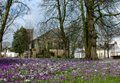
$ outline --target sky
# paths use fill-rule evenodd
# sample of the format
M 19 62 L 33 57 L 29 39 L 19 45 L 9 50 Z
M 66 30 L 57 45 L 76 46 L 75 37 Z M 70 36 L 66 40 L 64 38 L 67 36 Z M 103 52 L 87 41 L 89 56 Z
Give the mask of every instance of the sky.
M 18 17 L 14 22 L 15 24 L 15 26 L 10 26 L 8 30 L 9 30 L 9 34 L 8 32 L 4 37 L 4 41 L 12 42 L 13 38 L 13 36 L 14 32 L 22 26 L 24 26 L 26 28 L 33 28 L 34 30 L 34 34 L 35 32 L 34 36 L 36 36 L 37 32 L 35 31 L 39 31 L 35 29 L 38 29 L 37 24 L 43 20 L 44 18 L 44 10 L 39 6 L 42 2 L 42 0 L 28 0 L 30 1 L 26 0 L 19 0 L 22 1 L 26 4 L 27 4 L 27 5 L 30 9 L 30 11 L 28 12 L 29 13 L 23 16 Z
M 24 24 L 24 26 L 28 27 L 31 22 L 32 24 L 30 26 L 35 26 L 37 22 L 38 23 L 42 18 L 43 20 L 43 15 L 42 10 L 39 5 L 41 2 L 39 2 L 43 0 L 32 0 L 30 1 L 26 0 L 25 2 L 30 9 L 29 13 L 26 15 L 24 15 L 24 16 L 17 19 L 19 21 L 17 22 L 22 21 L 18 24 Z M 29 23 L 29 24 L 28 25 L 28 23 Z M 32 28 L 33 27 L 31 27 L 31 28 Z

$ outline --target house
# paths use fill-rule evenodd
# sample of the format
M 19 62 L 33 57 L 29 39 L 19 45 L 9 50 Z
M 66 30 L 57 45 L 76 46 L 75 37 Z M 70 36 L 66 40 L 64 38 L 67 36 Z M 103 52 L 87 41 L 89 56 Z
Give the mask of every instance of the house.
M 32 41 L 31 46 L 33 54 L 33 57 L 38 57 L 38 56 L 35 55 L 39 55 L 39 57 L 40 57 L 44 56 L 42 57 L 51 57 L 47 55 L 50 55 L 58 57 L 62 57 L 62 55 L 63 55 L 65 51 L 64 50 L 64 44 L 61 37 L 60 29 L 56 28 L 55 28 L 53 29 L 52 29 L 49 31 L 38 37 Z
M 85 58 L 85 50 L 84 50 L 81 48 L 77 48 L 74 53 L 74 58 Z M 96 49 L 97 55 L 99 59 L 108 58 L 108 56 L 106 50 L 102 49 L 97 49 L 97 51 Z M 109 56 L 111 59 L 111 54 L 110 55 L 111 52 L 110 50 L 109 53 L 110 56 Z
M 98 52 L 98 57 L 103 58 L 109 58 L 107 57 L 111 58 L 116 57 L 120 57 L 120 37 L 115 37 L 117 38 L 113 38 L 111 42 L 109 44 L 109 52 L 107 54 L 107 51 L 103 49 L 99 50 L 96 51 L 98 51 L 97 54 Z M 108 55 L 109 55 L 109 56 L 108 57 Z
M 111 42 L 110 44 L 109 42 L 109 49 L 107 52 L 106 48 L 105 50 L 103 46 L 98 46 L 96 51 L 97 53 L 97 55 L 99 59 L 110 58 L 119 57 L 120 55 L 120 38 L 114 38 Z M 76 48 L 74 55 L 74 58 L 84 58 L 85 56 L 84 49 Z
M 111 43 L 114 43 L 114 46 L 111 50 L 111 54 L 112 58 L 116 58 L 116 57 L 120 58 L 120 37 L 116 37 L 116 39 L 115 37 Z
M 75 52 L 74 53 L 74 58 L 85 58 L 85 56 L 84 49 L 76 48 Z
M 8 49 L 6 50 L 5 50 L 2 52 L 1 53 L 2 56 L 7 57 L 18 57 L 19 53 L 12 52 Z
M 32 41 L 30 44 L 33 56 L 34 57 L 49 57 L 51 56 L 47 56 L 49 55 L 57 57 L 63 57 L 62 54 L 63 56 L 65 52 L 64 49 L 64 42 L 62 40 L 60 30 L 61 29 L 55 28 L 50 30 L 38 37 L 33 40 Z M 98 46 L 96 52 L 97 50 L 97 54 L 98 58 L 102 59 L 105 58 L 112 58 L 112 56 L 116 56 L 120 55 L 120 38 L 116 40 L 116 38 L 110 43 L 109 44 L 109 51 L 108 51 L 102 46 Z M 82 46 L 81 46 L 77 44 L 76 45 L 79 47 L 75 47 L 75 51 L 73 55 L 74 58 L 84 58 L 85 56 L 84 49 L 81 49 Z M 71 37 L 71 40 L 69 40 L 69 48 L 72 46 L 70 41 L 74 38 L 74 35 L 72 39 Z M 71 54 L 71 50 L 70 49 L 68 50 Z M 78 41 L 78 42 L 82 43 L 79 41 Z M 76 43 L 76 41 L 74 42 Z
M 60 56 L 64 55 L 64 44 L 61 38 L 60 31 L 58 28 L 53 28 L 55 29 L 52 29 L 40 36 L 33 40 L 31 44 L 32 47 L 33 57 L 37 57 L 35 56 L 38 55 L 44 56 L 52 54 L 50 55 L 54 56 L 54 54 L 57 58 L 57 56 L 62 57 Z M 108 51 L 103 47 L 105 46 L 98 46 L 96 52 L 97 50 L 97 54 L 98 58 L 102 59 L 105 58 L 112 58 L 112 56 L 116 56 L 120 55 L 120 38 L 114 38 L 110 44 L 109 42 L 109 51 Z M 74 55 L 74 58 L 84 58 L 85 56 L 84 49 L 79 48 L 79 46 L 81 47 L 83 46 L 81 46 L 77 44 L 76 44 L 78 47 L 75 48 L 75 51 L 73 55 Z M 68 47 L 71 48 L 71 43 L 70 41 L 75 37 L 73 36 L 74 37 L 69 40 L 69 44 L 70 46 Z M 68 51 L 71 53 L 71 50 L 69 49 Z M 68 36 L 72 37 L 70 35 L 70 34 Z

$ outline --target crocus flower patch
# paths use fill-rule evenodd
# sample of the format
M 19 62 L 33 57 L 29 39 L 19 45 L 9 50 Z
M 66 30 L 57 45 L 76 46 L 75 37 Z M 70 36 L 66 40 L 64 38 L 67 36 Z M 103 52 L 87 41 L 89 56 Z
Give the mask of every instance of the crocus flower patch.
M 28 58 L 30 59 L 10 58 L 3 58 L 1 59 L 0 60 L 0 83 L 20 83 L 20 82 L 27 83 L 42 83 L 46 82 L 51 83 L 57 83 L 55 82 L 62 83 L 69 83 L 70 81 L 73 83 L 84 83 L 90 81 L 94 81 L 91 83 L 95 83 L 97 81 L 93 79 L 97 79 L 98 82 L 98 77 L 100 80 L 104 80 L 109 79 L 108 77 L 110 77 L 110 79 L 114 78 L 116 78 L 120 77 L 120 61 L 118 60 L 107 60 L 97 61 L 73 59 L 69 60 L 61 59 L 60 60 L 54 59 L 32 59 Z M 117 80 L 118 82 L 118 79 Z

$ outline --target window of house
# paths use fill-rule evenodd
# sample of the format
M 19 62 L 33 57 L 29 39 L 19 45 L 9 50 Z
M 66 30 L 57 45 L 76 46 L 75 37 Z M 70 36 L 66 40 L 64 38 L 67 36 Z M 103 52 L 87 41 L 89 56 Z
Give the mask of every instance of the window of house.
M 50 42 L 48 42 L 48 48 L 51 49 L 52 49 L 52 43 Z
M 59 45 L 58 42 L 54 41 L 53 41 L 49 44 L 52 49 L 58 49 Z
M 63 49 L 64 47 L 64 43 L 63 42 L 59 42 L 59 49 Z

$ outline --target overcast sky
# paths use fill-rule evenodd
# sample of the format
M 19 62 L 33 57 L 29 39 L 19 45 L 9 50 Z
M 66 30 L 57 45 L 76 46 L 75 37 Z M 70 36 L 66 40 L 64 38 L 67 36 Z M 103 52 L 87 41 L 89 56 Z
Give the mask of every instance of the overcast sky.
M 11 30 L 10 30 L 8 34 L 5 35 L 4 40 L 5 41 L 13 42 L 12 41 L 13 37 L 13 33 L 19 28 L 22 26 L 26 27 L 27 28 L 34 28 L 36 31 L 37 27 L 37 24 L 44 19 L 44 10 L 41 8 L 40 8 L 39 4 L 42 3 L 42 0 L 23 0 L 25 4 L 27 4 L 30 9 L 30 10 L 28 14 L 17 18 L 14 23 L 16 24 L 16 27 L 14 26 L 9 27 L 13 29 Z
M 30 9 L 29 13 L 26 15 L 23 16 L 25 17 L 21 17 L 16 20 L 18 21 L 22 21 L 20 22 L 21 26 L 22 24 L 27 27 L 30 26 L 28 25 L 32 26 L 36 26 L 36 25 L 39 21 L 43 19 L 43 11 L 40 7 L 39 4 L 42 2 L 39 2 L 43 0 L 32 0 L 30 1 L 26 0 L 25 2 L 28 6 Z M 31 23 L 33 24 L 30 25 L 30 23 Z M 32 28 L 33 27 L 31 27 L 31 28 Z M 28 23 L 29 23 L 29 24 L 28 24 Z

